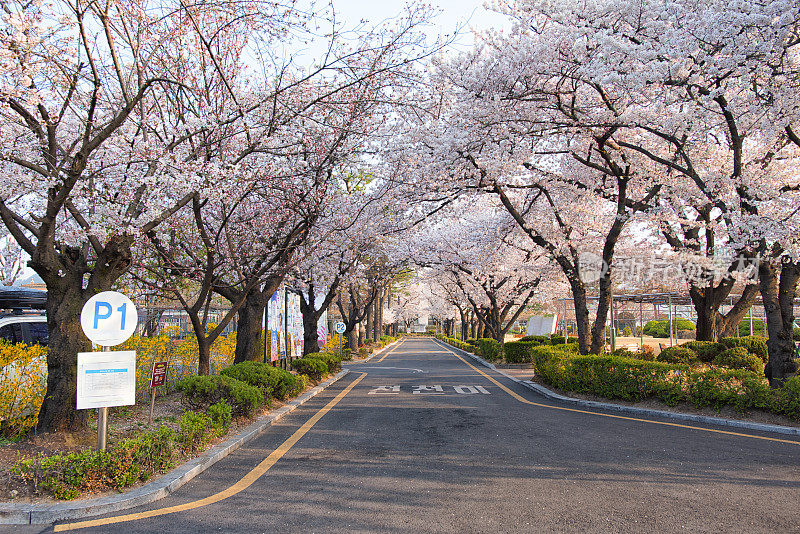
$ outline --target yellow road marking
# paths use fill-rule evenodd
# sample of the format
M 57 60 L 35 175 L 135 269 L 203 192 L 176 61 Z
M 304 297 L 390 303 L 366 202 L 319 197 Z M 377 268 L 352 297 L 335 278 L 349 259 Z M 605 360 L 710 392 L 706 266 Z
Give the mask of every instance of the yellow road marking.
M 468 366 L 485 377 L 511 396 L 522 403 L 539 407 L 563 411 L 586 414 L 603 417 L 655 424 L 659 425 L 675 427 L 728 435 L 796 445 L 800 445 L 798 441 L 760 436 L 728 431 L 719 430 L 667 422 L 657 421 L 631 417 L 609 414 L 571 408 L 555 406 L 533 402 L 528 400 L 511 390 L 483 371 L 469 363 L 459 355 L 450 349 L 447 350 Z
M 401 340 L 398 344 L 386 353 L 381 359 L 376 362 L 372 362 L 375 363 L 380 363 L 384 360 L 392 353 L 401 345 L 405 342 L 405 340 Z
M 101 526 L 153 517 L 195 509 L 219 502 L 245 490 L 264 474 L 304 436 L 315 424 L 350 392 L 368 373 L 363 373 L 305 423 L 266 458 L 236 483 L 224 490 L 208 497 L 187 503 L 143 512 L 85 521 L 55 525 L 54 531 L 59 532 L 96 526 Z

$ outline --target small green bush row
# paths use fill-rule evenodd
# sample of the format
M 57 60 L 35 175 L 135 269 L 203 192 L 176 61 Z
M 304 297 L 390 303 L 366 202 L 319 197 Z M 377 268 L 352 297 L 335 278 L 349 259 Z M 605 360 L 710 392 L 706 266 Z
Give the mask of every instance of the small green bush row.
M 772 390 L 761 373 L 746 369 L 727 369 L 717 368 L 694 370 L 686 363 L 652 362 L 615 356 L 583 356 L 553 347 L 540 346 L 532 349 L 532 356 L 536 374 L 549 384 L 560 389 L 600 395 L 604 397 L 635 401 L 650 397 L 659 398 L 670 406 L 685 401 L 699 407 L 711 406 L 718 410 L 727 405 L 742 412 L 752 409 L 760 409 L 787 416 L 795 420 L 800 420 L 800 377 L 792 377 L 780 389 Z M 737 350 L 725 357 L 741 357 L 745 352 Z
M 438 338 L 443 341 L 455 347 L 468 352 L 475 352 L 476 350 L 475 346 L 477 342 L 474 339 L 470 340 L 462 341 L 456 338 L 444 336 L 439 336 Z
M 271 399 L 284 400 L 298 393 L 297 378 L 289 372 L 268 363 L 248 361 L 234 364 L 222 371 L 221 375 L 230 377 L 260 389 L 263 394 L 265 402 L 269 403 Z
M 693 365 L 704 363 L 735 369 L 746 369 L 758 373 L 763 371 L 764 363 L 768 361 L 766 339 L 756 336 L 738 338 L 724 338 L 718 343 L 706 341 L 693 341 L 665 349 L 658 355 L 657 360 L 668 363 L 675 363 Z
M 319 381 L 328 374 L 328 368 L 324 360 L 316 358 L 305 357 L 291 361 L 292 369 L 298 372 L 299 374 L 308 376 L 312 380 Z
M 482 338 L 477 340 L 478 355 L 487 360 L 488 361 L 494 361 L 500 359 L 503 353 L 503 345 L 497 340 L 490 338 Z
M 174 466 L 179 453 L 192 454 L 202 450 L 211 438 L 227 434 L 232 417 L 232 408 L 226 401 L 222 400 L 204 412 L 187 411 L 183 415 L 177 432 L 168 426 L 162 426 L 134 438 L 122 440 L 106 451 L 86 450 L 18 460 L 11 469 L 12 475 L 23 482 L 30 484 L 37 493 L 43 492 L 63 500 L 74 499 L 84 492 L 114 488 L 121 491 L 139 481 L 147 481 L 153 474 L 162 473 Z
M 670 321 L 668 320 L 653 320 L 646 323 L 643 330 L 643 335 L 659 338 L 666 338 L 670 337 L 669 331 Z M 689 330 L 693 331 L 697 329 L 694 323 L 686 319 L 672 319 L 672 328 L 673 334 L 680 330 Z
M 304 357 L 307 358 L 315 358 L 319 359 L 325 363 L 327 367 L 329 373 L 334 373 L 342 370 L 341 361 L 342 361 L 337 355 L 328 353 L 312 353 Z

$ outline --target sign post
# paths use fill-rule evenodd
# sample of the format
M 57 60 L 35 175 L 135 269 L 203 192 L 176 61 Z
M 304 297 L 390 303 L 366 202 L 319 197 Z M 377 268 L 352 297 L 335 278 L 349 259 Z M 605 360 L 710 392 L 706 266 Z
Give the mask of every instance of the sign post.
M 98 426 L 97 447 L 98 451 L 105 450 L 107 433 L 108 407 L 135 404 L 136 351 L 112 351 L 111 347 L 121 344 L 133 334 L 137 325 L 138 317 L 134 303 L 126 296 L 118 292 L 106 291 L 93 296 L 84 304 L 81 315 L 81 324 L 84 334 L 95 344 L 103 347 L 101 352 L 78 353 L 77 409 L 98 408 Z
M 337 334 L 339 338 L 339 349 L 338 351 L 341 358 L 342 352 L 342 334 L 346 331 L 346 327 L 345 323 L 341 322 L 336 322 L 334 327 Z
M 164 384 L 165 382 L 167 367 L 167 362 L 161 361 L 159 362 L 154 362 L 151 377 L 151 402 L 148 422 L 148 426 L 150 426 L 152 422 L 154 407 L 156 392 L 156 388 Z

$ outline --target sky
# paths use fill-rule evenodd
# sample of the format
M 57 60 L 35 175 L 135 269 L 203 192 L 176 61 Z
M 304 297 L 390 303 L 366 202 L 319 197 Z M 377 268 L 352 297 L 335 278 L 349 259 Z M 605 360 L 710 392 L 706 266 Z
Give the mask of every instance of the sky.
M 484 30 L 490 27 L 509 27 L 508 19 L 502 15 L 486 9 L 484 5 L 484 0 L 428 0 L 428 4 L 441 11 L 437 17 L 437 25 L 428 30 L 429 36 L 433 39 L 439 34 L 452 34 L 458 26 L 464 26 L 465 34 L 459 37 L 458 43 L 462 47 L 471 45 L 472 39 L 469 29 Z M 401 0 L 332 0 L 337 13 L 337 18 L 349 26 L 357 24 L 363 19 L 368 20 L 370 26 L 402 13 L 405 3 Z

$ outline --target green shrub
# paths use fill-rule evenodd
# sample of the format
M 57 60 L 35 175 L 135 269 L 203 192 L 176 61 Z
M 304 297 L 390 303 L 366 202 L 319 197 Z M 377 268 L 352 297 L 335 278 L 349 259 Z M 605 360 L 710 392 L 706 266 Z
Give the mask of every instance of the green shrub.
M 668 320 L 661 320 L 657 321 L 648 321 L 643 330 L 644 335 L 659 338 L 668 338 L 670 321 Z M 692 331 L 696 330 L 695 324 L 686 319 L 672 319 L 672 326 L 673 336 L 679 330 L 688 330 Z
M 671 405 L 675 405 L 683 396 L 680 380 L 675 380 L 675 375 L 687 371 L 686 367 L 657 362 L 650 362 L 614 356 L 600 356 L 588 355 L 573 357 L 566 362 L 565 376 L 569 379 L 566 383 L 571 390 L 601 395 L 610 398 L 618 398 L 631 401 L 636 401 L 650 397 L 656 397 Z
M 793 340 L 796 341 L 800 341 L 800 328 L 795 327 L 794 329 L 793 327 Z
M 630 327 L 628 326 L 627 326 L 623 328 L 623 332 L 622 335 L 626 337 L 632 337 L 633 333 Z
M 213 433 L 212 419 L 210 415 L 197 411 L 186 411 L 183 415 L 180 422 L 180 430 L 178 436 L 178 441 L 183 451 L 189 453 L 194 453 L 203 448 L 209 441 Z
M 656 358 L 656 361 L 666 363 L 682 365 L 688 365 L 696 363 L 699 361 L 698 355 L 692 350 L 683 346 L 675 346 L 664 349 Z
M 337 356 L 333 354 L 327 353 L 312 353 L 304 357 L 306 358 L 315 358 L 319 359 L 325 363 L 327 367 L 329 373 L 334 373 L 342 370 L 341 362 L 342 360 Z
M 614 356 L 632 359 L 640 359 L 638 353 L 634 353 L 626 348 L 619 348 L 612 352 L 611 355 Z
M 545 345 L 550 344 L 550 336 L 536 336 L 530 335 L 522 337 L 519 341 L 528 342 L 535 342 L 541 345 Z
M 256 362 L 242 362 L 230 366 L 222 371 L 221 374 L 257 387 L 262 390 L 267 401 L 271 398 L 282 400 L 292 396 L 291 392 L 296 389 L 296 378 L 292 373 L 268 363 Z
M 738 338 L 730 337 L 721 339 L 720 342 L 724 347 L 728 349 L 736 347 L 743 347 L 749 352 L 759 357 L 764 363 L 768 362 L 767 339 L 759 336 L 747 336 Z
M 727 367 L 733 369 L 744 369 L 752 371 L 756 373 L 763 373 L 764 364 L 760 358 L 754 354 L 752 354 L 744 347 L 739 346 L 728 349 L 717 355 L 712 362 L 713 365 Z
M 352 350 L 348 348 L 341 350 L 342 359 L 343 361 L 347 361 L 352 360 L 353 357 Z
M 320 359 L 312 358 L 301 358 L 292 361 L 291 365 L 294 370 L 303 375 L 307 376 L 311 379 L 318 382 L 329 373 L 326 363 Z
M 372 353 L 372 349 L 366 347 L 362 347 L 358 349 L 359 357 L 364 358 L 368 356 Z
M 207 412 L 211 419 L 211 423 L 214 429 L 214 434 L 219 437 L 227 434 L 229 430 L 232 419 L 232 408 L 224 399 L 208 407 Z
M 777 392 L 777 397 L 775 403 L 777 411 L 795 420 L 800 420 L 800 377 L 794 376 L 785 382 L 781 388 Z
M 565 340 L 564 336 L 556 334 L 553 334 L 550 339 L 550 344 L 555 345 L 560 344 L 564 344 Z
M 261 405 L 264 399 L 264 392 L 258 387 L 245 383 L 230 376 L 220 375 L 208 375 L 204 376 L 190 375 L 179 381 L 176 387 L 181 391 L 188 402 L 196 406 L 208 406 L 224 399 L 229 403 L 235 415 L 249 415 Z
M 500 342 L 491 338 L 482 338 L 478 340 L 478 349 L 481 356 L 489 361 L 493 361 L 500 358 L 502 353 L 502 346 Z
M 639 353 L 636 357 L 639 359 L 646 361 L 654 361 L 656 360 L 654 348 L 648 345 L 643 345 L 640 349 Z
M 738 335 L 741 337 L 750 336 L 750 319 L 748 318 L 743 319 L 738 326 Z M 764 321 L 760 319 L 756 319 L 754 318 L 752 323 L 753 329 L 753 335 L 758 336 L 765 337 L 764 326 Z
M 13 475 L 25 482 L 32 484 L 38 490 L 45 490 L 58 499 L 73 499 L 84 491 L 102 489 L 110 486 L 119 489 L 127 487 L 139 480 L 147 480 L 153 473 L 162 472 L 173 466 L 175 452 L 172 428 L 163 426 L 134 438 L 122 440 L 107 451 L 96 452 L 88 449 L 66 454 L 58 454 L 48 457 L 41 457 L 17 461 L 11 470 Z
M 710 369 L 698 372 L 691 373 L 687 376 L 688 388 L 688 401 L 699 407 L 710 406 L 719 411 L 724 405 L 731 405 L 741 412 L 751 408 L 772 409 L 773 399 L 773 393 L 770 389 L 766 380 L 757 374 L 746 370 L 718 369 Z
M 719 343 L 708 341 L 691 341 L 680 345 L 681 346 L 693 350 L 697 355 L 700 361 L 705 363 L 709 363 L 725 349 L 725 346 Z
M 533 354 L 532 349 L 540 344 L 536 342 L 527 342 L 518 341 L 503 344 L 503 349 L 505 361 L 509 363 L 529 363 L 533 361 Z

